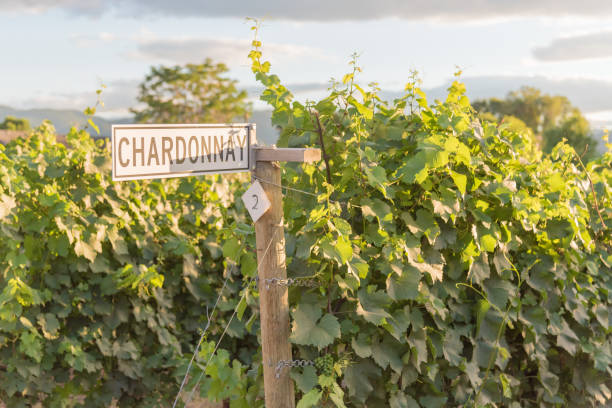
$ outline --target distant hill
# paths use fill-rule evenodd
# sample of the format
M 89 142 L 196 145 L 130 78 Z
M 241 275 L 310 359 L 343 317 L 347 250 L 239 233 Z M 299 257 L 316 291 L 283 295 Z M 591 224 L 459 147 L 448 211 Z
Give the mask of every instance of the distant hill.
M 29 132 L 27 131 L 2 130 L 1 130 L 0 131 L 0 144 L 6 145 L 11 141 L 17 138 L 27 136 Z M 63 134 L 57 134 L 56 139 L 59 142 L 66 145 L 67 144 L 66 140 L 66 136 Z
M 76 110 L 54 109 L 32 109 L 22 110 L 0 105 L 0 122 L 7 116 L 11 116 L 28 119 L 32 127 L 37 127 L 45 120 L 50 120 L 59 134 L 67 134 L 72 126 L 83 127 L 87 124 L 87 117 L 81 112 Z M 119 119 L 111 121 L 94 115 L 93 122 L 99 127 L 101 136 L 110 137 L 111 129 L 111 124 L 122 123 L 130 123 L 132 119 L 128 118 Z
M 32 127 L 37 127 L 45 120 L 50 120 L 58 133 L 64 135 L 68 133 L 71 127 L 75 126 L 80 127 L 84 127 L 87 122 L 87 118 L 82 112 L 75 110 L 51 109 L 32 109 L 22 110 L 0 105 L 0 122 L 2 122 L 6 116 L 11 116 L 28 119 Z M 258 143 L 268 145 L 275 144 L 279 133 L 270 123 L 271 111 L 263 110 L 255 110 L 249 121 L 257 124 L 257 135 Z M 133 123 L 133 118 L 124 118 L 109 120 L 94 115 L 93 121 L 99 127 L 101 136 L 105 137 L 109 137 L 111 133 L 111 124 L 118 124 Z

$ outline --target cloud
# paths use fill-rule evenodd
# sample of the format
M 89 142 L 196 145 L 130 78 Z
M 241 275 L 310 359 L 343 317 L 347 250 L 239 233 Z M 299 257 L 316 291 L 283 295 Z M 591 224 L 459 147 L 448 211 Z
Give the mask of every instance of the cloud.
M 139 81 L 134 79 L 116 80 L 105 83 L 105 87 L 101 95 L 101 99 L 104 105 L 97 108 L 97 114 L 104 116 L 129 116 L 129 108 L 135 106 L 138 93 L 138 87 Z M 94 90 L 83 92 L 71 92 L 57 93 L 41 92 L 30 98 L 27 98 L 17 103 L 17 107 L 29 109 L 47 109 L 51 107 L 55 109 L 71 109 L 82 110 L 86 107 L 95 105 L 97 96 Z
M 121 111 L 126 111 L 130 108 L 135 106 L 138 93 L 138 86 L 141 80 L 131 79 L 125 80 L 117 80 L 111 81 L 101 95 L 104 102 L 104 106 L 103 110 L 114 112 Z
M 97 115 L 105 117 L 131 117 L 130 108 L 136 107 L 141 79 L 122 79 L 103 82 L 105 86 L 101 94 L 101 99 L 104 105 L 97 108 Z M 21 109 L 48 109 L 52 107 L 56 109 L 66 109 L 82 111 L 86 106 L 93 106 L 96 102 L 96 94 L 94 89 L 82 92 L 40 92 L 33 96 L 17 101 L 10 101 L 8 104 Z M 323 95 L 329 87 L 329 83 L 313 83 L 291 83 L 286 85 L 298 98 L 314 93 Z M 251 100 L 257 101 L 264 89 L 261 85 L 241 86 L 239 83 L 238 88 L 246 90 Z M 262 102 L 261 106 L 267 108 Z
M 74 34 L 69 37 L 78 47 L 85 48 L 91 47 L 100 42 L 108 43 L 113 41 L 117 39 L 117 35 L 107 32 L 101 32 L 95 35 L 91 34 Z
M 193 63 L 201 62 L 207 57 L 223 62 L 229 65 L 248 65 L 247 56 L 251 46 L 250 41 L 241 39 L 221 38 L 198 38 L 184 37 L 186 38 L 156 39 L 146 39 L 140 41 L 135 52 L 130 53 L 126 56 L 133 58 L 168 62 L 176 64 Z M 327 59 L 322 51 L 315 48 L 290 44 L 267 43 L 263 49 L 270 59 L 278 56 L 284 59 L 308 58 Z
M 370 20 L 384 18 L 395 18 L 411 20 L 427 19 L 452 21 L 534 16 L 545 17 L 576 16 L 599 17 L 612 15 L 612 3 L 608 0 L 585 0 L 581 1 L 569 0 L 466 0 L 462 1 L 452 0 L 331 0 L 292 1 L 282 0 L 245 0 L 223 1 L 186 0 L 178 1 L 156 0 L 107 0 L 0 0 L 0 10 L 10 11 L 43 12 L 50 9 L 59 8 L 75 14 L 96 15 L 111 11 L 120 16 L 138 17 L 147 16 L 185 16 L 242 18 L 249 16 L 271 19 L 302 21 Z
M 546 46 L 538 47 L 533 50 L 533 54 L 536 59 L 543 61 L 562 61 L 605 58 L 612 57 L 612 31 L 601 31 L 593 33 L 564 37 L 556 39 Z
M 77 14 L 94 15 L 107 11 L 108 7 L 108 3 L 103 0 L 88 0 L 86 1 L 78 0 L 0 0 L 0 12 L 39 14 L 52 9 L 62 9 L 71 13 Z

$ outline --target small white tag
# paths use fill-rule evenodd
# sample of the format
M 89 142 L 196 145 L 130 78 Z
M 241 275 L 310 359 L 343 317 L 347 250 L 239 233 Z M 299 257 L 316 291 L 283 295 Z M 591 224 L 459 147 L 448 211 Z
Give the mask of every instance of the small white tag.
M 242 196 L 242 199 L 250 215 L 254 222 L 255 222 L 270 208 L 271 204 L 266 194 L 259 181 L 257 179 Z

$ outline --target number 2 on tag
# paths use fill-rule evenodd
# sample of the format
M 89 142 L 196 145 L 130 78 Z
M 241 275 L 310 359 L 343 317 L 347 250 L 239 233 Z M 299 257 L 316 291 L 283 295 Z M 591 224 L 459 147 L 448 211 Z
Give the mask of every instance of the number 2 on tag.
M 250 215 L 254 222 L 255 222 L 270 208 L 271 204 L 263 188 L 257 179 L 242 196 L 242 199 Z

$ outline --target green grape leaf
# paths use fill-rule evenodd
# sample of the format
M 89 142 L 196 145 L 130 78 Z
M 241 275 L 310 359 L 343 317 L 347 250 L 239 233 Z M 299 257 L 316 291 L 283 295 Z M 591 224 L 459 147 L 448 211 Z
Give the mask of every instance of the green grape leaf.
M 322 313 L 320 308 L 315 305 L 308 303 L 300 303 L 292 313 L 293 319 L 292 334 L 289 339 L 296 344 L 317 346 L 320 349 L 332 343 L 335 339 L 340 337 L 340 325 L 337 318 L 330 314 L 325 314 L 321 319 Z
M 340 259 L 341 264 L 345 264 L 350 261 L 353 255 L 353 250 L 352 245 L 350 241 L 347 237 L 343 236 L 339 236 L 334 247 Z
M 463 348 L 463 344 L 458 333 L 453 330 L 448 330 L 444 338 L 443 347 L 443 353 L 446 360 L 453 365 L 458 367 L 464 359 L 461 355 Z
M 372 357 L 377 364 L 384 369 L 389 366 L 398 373 L 402 372 L 403 365 L 401 357 L 405 351 L 402 346 L 398 341 L 387 335 L 382 342 L 374 342 L 371 347 L 372 353 Z
M 57 333 L 60 328 L 60 323 L 54 314 L 49 313 L 39 314 L 37 321 L 42 329 L 44 337 L 47 339 L 54 339 L 58 337 Z
M 400 276 L 391 273 L 387 278 L 387 292 L 392 299 L 396 301 L 405 300 L 415 300 L 418 294 L 418 288 L 421 277 L 421 272 L 416 268 L 409 265 L 406 265 L 402 271 Z
M 350 365 L 345 369 L 344 380 L 349 392 L 349 396 L 354 397 L 357 401 L 364 402 L 374 389 L 373 381 L 382 375 L 379 367 L 374 364 L 371 360 L 367 359 Z
M 306 366 L 300 371 L 296 370 L 292 370 L 290 374 L 298 388 L 302 393 L 307 393 L 313 389 L 317 384 L 318 378 L 315 367 L 311 366 Z
M 421 184 L 427 176 L 428 167 L 427 162 L 427 155 L 422 150 L 415 155 L 405 161 L 403 165 L 396 170 L 395 177 L 400 178 L 403 182 L 408 184 L 415 183 Z
M 420 408 L 420 406 L 415 399 L 409 395 L 402 392 L 396 392 L 390 397 L 389 402 L 389 408 Z
M 391 315 L 387 312 L 388 306 L 391 302 L 391 298 L 383 291 L 377 291 L 373 293 L 368 293 L 366 289 L 362 289 L 358 292 L 359 303 L 357 307 L 357 314 L 362 316 L 367 321 L 376 325 L 382 325 Z
M 368 198 L 364 198 L 361 202 L 361 207 L 363 214 L 366 218 L 370 220 L 376 217 L 381 227 L 387 229 L 392 229 L 393 214 L 391 210 L 390 206 L 381 200 L 376 198 L 372 199 Z
M 387 197 L 387 187 L 389 183 L 387 177 L 386 173 L 384 168 L 380 166 L 375 166 L 371 168 L 369 167 L 365 167 L 365 172 L 368 180 L 368 184 L 369 184 L 377 189 L 382 192 L 385 197 Z
M 561 347 L 567 351 L 572 356 L 576 354 L 577 346 L 581 343 L 578 337 L 575 333 L 569 326 L 566 320 L 563 319 L 560 333 L 557 336 L 557 346 Z
M 322 391 L 315 388 L 303 395 L 299 402 L 297 404 L 296 408 L 304 408 L 317 407 L 320 400 L 322 396 Z
M 30 357 L 39 363 L 42 361 L 43 355 L 43 345 L 41 340 L 39 336 L 33 332 L 27 331 L 29 332 L 22 332 L 20 336 L 19 351 Z
M 355 106 L 360 114 L 363 115 L 366 120 L 372 120 L 373 116 L 373 110 L 358 102 L 355 98 L 351 97 L 348 101 L 352 104 L 351 105 Z
M 334 403 L 337 408 L 347 408 L 344 402 L 344 392 L 340 386 L 335 382 L 332 385 L 333 392 L 329 393 L 329 397 L 333 403 Z
M 240 256 L 240 250 L 241 246 L 239 242 L 236 238 L 232 237 L 225 241 L 222 247 L 223 252 L 223 256 L 230 259 L 234 261 L 238 261 Z
M 520 319 L 528 325 L 529 327 L 534 329 L 536 333 L 544 334 L 547 330 L 547 325 L 546 312 L 544 308 L 537 306 L 524 306 L 520 311 Z
M 242 320 L 242 318 L 246 309 L 247 306 L 246 297 L 242 297 L 240 301 L 237 306 L 236 310 L 237 312 L 236 317 L 239 319 L 237 320 Z
M 453 180 L 455 184 L 463 196 L 466 193 L 467 177 L 463 174 L 452 171 L 450 173 Z
M 427 361 L 428 353 L 427 348 L 426 335 L 423 330 L 412 330 L 408 338 L 408 343 L 412 349 L 411 357 L 414 365 L 419 373 L 421 370 L 421 364 Z
M 356 354 L 360 357 L 365 358 L 372 356 L 372 344 L 368 341 L 368 337 L 363 333 L 359 333 L 357 336 L 353 336 L 351 341 L 351 345 Z
M 442 396 L 424 396 L 419 398 L 419 402 L 422 407 L 425 408 L 442 408 L 446 406 L 446 403 L 448 399 L 448 397 Z
M 94 123 L 92 119 L 87 119 L 87 123 L 95 130 L 98 135 L 100 135 L 100 130 L 98 126 Z

